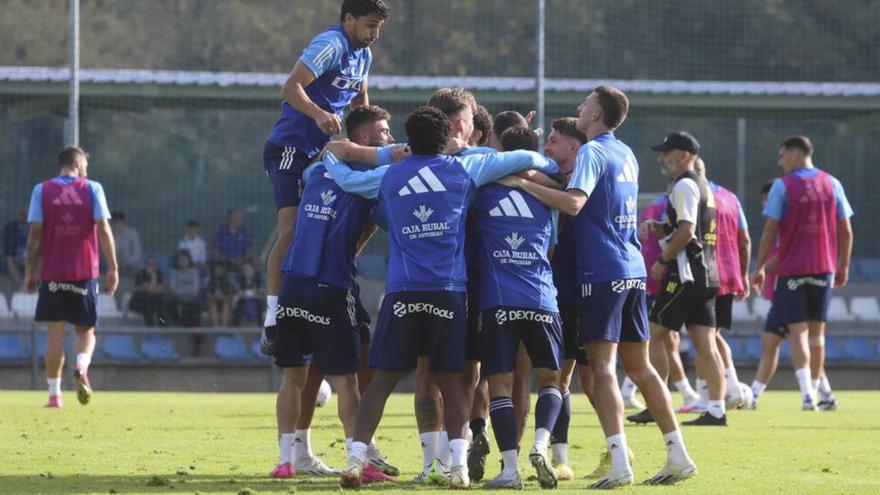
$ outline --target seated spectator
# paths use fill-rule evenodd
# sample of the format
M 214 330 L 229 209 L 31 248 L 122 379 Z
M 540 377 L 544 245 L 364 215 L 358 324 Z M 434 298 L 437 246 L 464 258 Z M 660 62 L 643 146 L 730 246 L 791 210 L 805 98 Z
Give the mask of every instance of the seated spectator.
M 200 325 L 201 300 L 201 278 L 199 270 L 195 266 L 189 252 L 181 249 L 177 254 L 175 267 L 170 270 L 168 277 L 168 313 L 176 325 L 196 327 Z
M 164 316 L 166 304 L 166 297 L 162 274 L 158 267 L 158 262 L 154 256 L 149 256 L 144 266 L 135 277 L 133 294 L 129 306 L 130 311 L 143 315 L 145 326 L 155 326 L 159 324 L 165 325 Z
M 204 270 L 207 260 L 207 251 L 206 244 L 200 233 L 200 226 L 198 222 L 191 220 L 187 223 L 185 236 L 180 241 L 177 248 L 181 250 L 186 250 L 189 254 L 194 265 L 200 270 Z
M 126 217 L 123 211 L 113 211 L 112 216 L 111 223 L 114 236 L 118 266 L 120 278 L 130 277 L 135 274 L 140 266 L 142 255 L 142 248 L 140 238 L 138 232 L 126 224 Z
M 235 325 L 250 324 L 261 326 L 264 320 L 265 314 L 265 284 L 262 275 L 256 271 L 253 260 L 246 260 L 242 266 L 242 273 L 238 276 L 237 293 L 237 300 L 234 315 L 234 321 Z
M 245 259 L 250 258 L 253 241 L 250 235 L 244 227 L 244 213 L 240 210 L 231 210 L 228 214 L 227 223 L 219 227 L 214 236 L 212 244 L 212 254 L 214 262 L 226 262 L 238 271 Z
M 4 268 L 9 277 L 13 287 L 17 290 L 22 286 L 26 257 L 26 247 L 29 228 L 26 217 L 27 211 L 25 207 L 20 207 L 16 218 L 5 225 L 3 231 L 3 246 Z
M 224 262 L 215 262 L 210 272 L 206 286 L 206 297 L 212 326 L 217 327 L 224 327 L 229 326 L 231 314 L 231 309 L 232 299 L 237 291 L 227 270 L 227 264 Z

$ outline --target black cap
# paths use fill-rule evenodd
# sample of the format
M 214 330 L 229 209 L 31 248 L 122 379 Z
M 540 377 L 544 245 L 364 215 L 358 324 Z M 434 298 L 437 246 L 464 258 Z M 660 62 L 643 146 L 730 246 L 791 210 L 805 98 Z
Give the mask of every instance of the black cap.
M 662 142 L 652 147 L 652 150 L 657 151 L 669 151 L 675 149 L 686 151 L 694 154 L 698 154 L 700 150 L 700 144 L 693 135 L 685 131 L 677 131 L 666 136 Z

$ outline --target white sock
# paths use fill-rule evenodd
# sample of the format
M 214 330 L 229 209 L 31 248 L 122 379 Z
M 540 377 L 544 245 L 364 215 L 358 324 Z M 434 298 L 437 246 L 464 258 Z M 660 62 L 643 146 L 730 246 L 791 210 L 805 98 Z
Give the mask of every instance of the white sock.
M 556 443 L 551 445 L 552 454 L 553 460 L 558 464 L 569 464 L 568 453 L 568 444 L 564 443 Z
M 294 433 L 281 433 L 279 441 L 279 464 L 283 464 L 292 462 L 291 449 L 293 443 L 294 437 Z
M 699 398 L 697 402 L 697 405 L 705 408 L 708 407 L 708 393 L 707 384 L 705 380 L 697 378 L 696 382 Z
M 366 456 L 367 444 L 359 441 L 352 441 L 352 442 L 349 448 L 349 456 L 358 460 L 366 464 Z
M 829 401 L 833 399 L 833 392 L 830 385 L 827 375 L 823 375 L 819 382 L 817 389 L 822 399 L 822 400 Z
M 503 467 L 502 474 L 508 475 L 512 475 L 519 471 L 518 468 L 518 455 L 516 449 L 501 452 L 501 456 L 503 461 Z
M 537 451 L 542 453 L 546 453 L 552 432 L 544 428 L 539 428 L 535 430 L 534 443 L 534 447 Z
M 683 379 L 673 384 L 676 389 L 682 394 L 682 398 L 687 402 L 692 396 L 698 395 L 691 386 L 687 378 L 683 378 Z
M 808 367 L 804 367 L 795 371 L 800 390 L 804 401 L 814 401 L 814 393 L 812 389 L 812 384 L 810 378 L 810 370 Z
M 448 433 L 444 430 L 439 432 L 439 440 L 437 444 L 437 448 L 434 457 L 435 458 L 440 460 L 440 462 L 446 466 L 450 466 L 450 458 L 451 454 L 450 449 L 450 441 L 448 437 Z
M 440 436 L 440 431 L 432 431 L 430 432 L 426 432 L 419 435 L 423 452 L 423 465 L 426 470 L 431 464 L 436 454 Z
M 820 384 L 821 379 L 813 379 L 812 382 L 812 388 L 814 391 L 818 391 Z
M 726 412 L 725 400 L 709 400 L 707 403 L 707 412 L 716 418 L 720 418 L 724 416 Z
M 451 462 L 448 466 L 463 466 L 467 471 L 467 465 L 466 461 L 467 457 L 468 443 L 466 439 L 453 439 L 448 441 L 451 453 Z
M 735 367 L 731 366 L 725 370 L 725 378 L 727 390 L 728 395 L 732 398 L 742 398 L 742 393 L 739 387 L 739 382 L 737 374 Z
M 76 356 L 76 365 L 79 369 L 83 371 L 87 371 L 90 365 L 91 361 L 91 355 L 84 353 L 78 353 Z
M 267 309 L 264 324 L 267 327 L 276 325 L 276 314 L 278 303 L 278 295 L 267 295 L 266 297 Z
M 346 438 L 347 451 L 349 454 L 350 456 L 351 452 L 351 449 L 353 441 L 353 438 Z M 369 449 L 369 444 L 368 447 Z
M 606 438 L 607 448 L 611 455 L 612 465 L 613 468 L 619 470 L 631 470 L 627 456 L 628 451 L 624 432 Z
M 50 397 L 59 396 L 61 395 L 61 377 L 56 378 L 47 378 L 48 389 Z
M 767 385 L 756 380 L 754 380 L 751 386 L 754 398 L 757 399 L 763 392 L 766 389 Z
M 312 452 L 310 444 L 310 429 L 299 429 L 295 431 L 293 441 L 293 459 L 295 463 L 306 460 L 312 456 Z
M 679 465 L 686 464 L 693 464 L 687 452 L 680 430 L 674 430 L 674 431 L 664 434 L 663 439 L 666 446 L 668 462 Z
M 633 397 L 637 390 L 635 383 L 626 375 L 621 386 L 621 395 L 625 397 Z

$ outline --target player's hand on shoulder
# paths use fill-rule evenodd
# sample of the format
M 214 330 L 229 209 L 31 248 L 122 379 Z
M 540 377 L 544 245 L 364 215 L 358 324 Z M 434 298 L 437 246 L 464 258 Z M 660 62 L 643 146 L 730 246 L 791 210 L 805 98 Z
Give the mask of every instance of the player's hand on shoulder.
M 531 169 L 520 171 L 517 175 L 526 180 L 551 188 L 559 190 L 563 188 L 561 183 L 552 177 L 537 170 Z
M 523 183 L 523 182 L 527 180 L 515 174 L 511 174 L 513 175 L 508 175 L 497 180 L 496 183 L 509 187 L 516 188 L 521 188 Z
M 341 131 L 341 122 L 336 114 L 324 111 L 315 120 L 316 124 L 324 134 L 331 135 L 339 134 Z
M 392 149 L 392 161 L 395 163 L 399 162 L 411 155 L 411 150 L 409 146 L 405 144 L 394 146 Z

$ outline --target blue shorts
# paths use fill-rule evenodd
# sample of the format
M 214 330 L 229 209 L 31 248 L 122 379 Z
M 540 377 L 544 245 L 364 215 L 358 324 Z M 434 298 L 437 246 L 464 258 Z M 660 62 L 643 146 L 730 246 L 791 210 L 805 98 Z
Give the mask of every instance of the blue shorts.
M 431 372 L 461 372 L 465 370 L 467 337 L 466 293 L 445 291 L 412 291 L 386 294 L 381 307 L 369 357 L 369 367 L 392 371 L 407 371 L 415 368 L 418 356 L 427 356 Z
M 777 278 L 774 291 L 772 307 L 776 309 L 775 322 L 782 324 L 797 323 L 811 321 L 826 321 L 833 287 L 833 275 L 829 273 L 821 274 L 797 276 L 781 276 Z
M 267 140 L 264 147 L 263 162 L 264 170 L 272 185 L 274 198 L 278 209 L 289 207 L 298 207 L 301 201 L 304 186 L 303 179 L 303 173 L 310 159 L 292 147 L 277 145 Z
M 613 342 L 643 342 L 650 339 L 645 298 L 645 278 L 640 278 L 582 285 L 582 297 L 579 303 L 579 331 L 581 342 L 586 343 L 596 340 L 603 340 Z
M 771 304 L 770 308 L 767 315 L 764 327 L 764 332 L 774 334 L 783 339 L 787 339 L 789 332 L 787 325 L 778 321 L 778 312 L 775 305 Z
M 515 371 L 519 345 L 522 341 L 534 368 L 546 368 L 554 370 L 560 369 L 563 353 L 563 343 L 561 322 L 559 313 L 511 307 L 497 307 L 481 312 L 482 330 L 480 334 L 480 343 L 483 350 L 481 369 L 484 374 L 489 375 Z
M 94 327 L 97 322 L 97 283 L 95 279 L 81 281 L 65 281 L 61 282 L 45 281 L 40 283 L 35 315 L 35 321 L 42 322 L 50 322 L 65 321 L 77 326 Z
M 479 274 L 472 272 L 468 272 L 467 299 L 467 342 L 466 359 L 469 361 L 479 361 L 481 358 L 481 345 L 479 336 L 481 331 L 481 315 L 479 309 Z
M 372 338 L 370 325 L 371 323 L 371 318 L 368 312 L 364 307 L 360 295 L 360 288 L 357 282 L 355 281 L 351 291 L 354 297 L 355 303 L 355 319 L 359 332 L 361 344 L 369 344 Z
M 584 347 L 579 337 L 578 320 L 578 301 L 558 302 L 563 336 L 564 348 L 564 356 L 565 360 L 574 359 L 578 365 L 588 365 L 589 363 Z
M 353 373 L 358 370 L 360 349 L 360 334 L 355 321 L 354 296 L 346 289 L 318 282 L 313 279 L 284 274 L 279 295 L 277 315 L 278 347 L 275 363 L 280 367 L 299 367 L 314 363 L 323 375 L 339 375 Z

